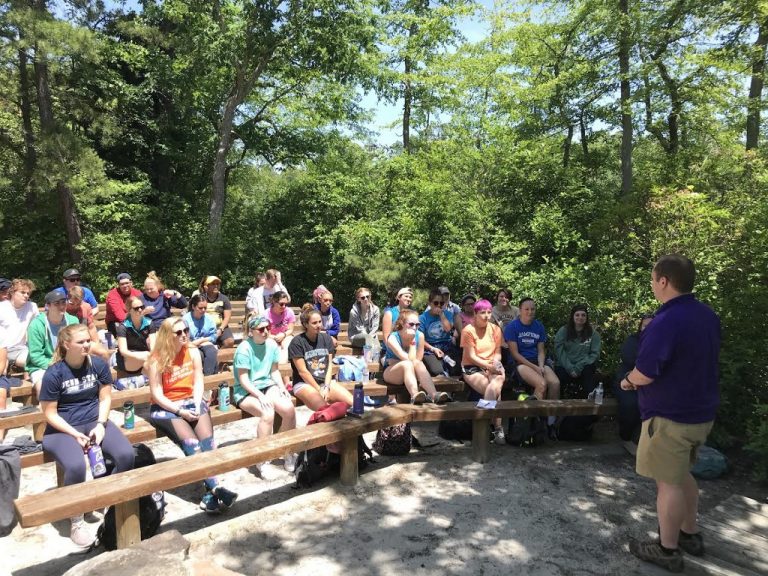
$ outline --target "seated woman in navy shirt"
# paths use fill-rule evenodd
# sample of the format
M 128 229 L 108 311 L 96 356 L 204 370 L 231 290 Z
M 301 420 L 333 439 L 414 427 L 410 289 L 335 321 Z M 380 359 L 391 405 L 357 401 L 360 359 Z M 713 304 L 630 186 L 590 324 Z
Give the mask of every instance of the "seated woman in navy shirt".
M 154 341 L 154 334 L 159 330 L 160 326 L 165 319 L 171 316 L 171 308 L 177 308 L 182 309 L 187 307 L 187 299 L 178 291 L 166 289 L 158 276 L 152 271 L 148 273 L 144 283 L 144 290 L 141 297 L 146 307 L 144 313 L 151 321 L 150 330 Z
M 113 472 L 120 472 L 132 469 L 134 464 L 134 450 L 130 443 L 117 427 L 108 419 L 111 405 L 112 376 L 106 363 L 97 356 L 89 357 L 91 341 L 87 326 L 74 324 L 60 330 L 52 363 L 45 371 L 39 398 L 41 408 L 47 424 L 42 443 L 44 452 L 53 457 L 62 469 L 65 486 L 83 482 L 86 478 L 86 466 L 84 454 L 92 444 L 101 446 L 104 454 L 109 456 L 114 464 Z M 89 547 L 95 538 L 84 523 L 82 514 L 71 518 L 70 537 L 75 544 L 82 547 Z

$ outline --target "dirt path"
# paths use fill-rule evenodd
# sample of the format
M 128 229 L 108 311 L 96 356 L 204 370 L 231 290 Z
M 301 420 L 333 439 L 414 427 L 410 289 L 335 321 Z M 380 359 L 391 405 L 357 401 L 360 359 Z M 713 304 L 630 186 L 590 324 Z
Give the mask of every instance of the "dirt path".
M 356 488 L 344 488 L 334 481 L 309 490 L 294 490 L 291 476 L 283 474 L 269 483 L 258 478 L 252 468 L 225 475 L 225 484 L 241 493 L 236 507 L 224 516 L 210 517 L 198 510 L 200 486 L 187 486 L 167 493 L 168 513 L 162 529 L 177 529 L 192 541 L 192 555 L 213 559 L 217 564 L 244 574 L 305 575 L 485 574 L 579 575 L 584 574 L 657 574 L 656 570 L 635 560 L 625 549 L 626 538 L 655 530 L 654 485 L 634 474 L 633 462 L 617 440 L 613 422 L 599 424 L 596 438 L 589 444 L 559 443 L 531 450 L 492 446 L 490 463 L 483 465 L 472 462 L 470 447 L 438 438 L 435 424 L 420 425 L 414 432 L 427 447 L 399 459 L 377 456 L 377 463 L 363 473 Z M 1 573 L 27 576 L 60 575 L 70 567 L 98 552 L 75 555 L 68 537 L 68 521 L 26 530 L 18 529 L 0 541 Z M 718 481 L 702 482 L 702 510 L 718 505 L 735 492 L 760 499 L 759 489 L 737 474 Z M 23 471 L 22 494 L 39 493 L 56 483 L 52 464 Z M 217 440 L 223 445 L 253 435 L 253 419 L 216 428 Z M 150 443 L 158 459 L 179 458 L 179 450 L 164 439 Z

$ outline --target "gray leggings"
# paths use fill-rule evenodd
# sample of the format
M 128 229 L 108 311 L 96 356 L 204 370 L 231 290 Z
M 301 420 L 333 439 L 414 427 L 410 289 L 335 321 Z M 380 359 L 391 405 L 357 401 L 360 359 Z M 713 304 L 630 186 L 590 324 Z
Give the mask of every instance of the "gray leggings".
M 45 434 L 42 442 L 44 452 L 50 454 L 62 468 L 64 472 L 64 485 L 70 485 L 83 482 L 86 478 L 86 465 L 84 453 L 80 445 L 71 435 L 56 431 Z M 108 421 L 106 427 L 104 438 L 101 445 L 104 455 L 110 457 L 114 464 L 114 472 L 120 472 L 133 469 L 134 463 L 134 451 L 131 444 L 116 425 Z M 95 421 L 83 425 L 73 426 L 77 431 L 87 435 L 95 426 L 97 422 Z

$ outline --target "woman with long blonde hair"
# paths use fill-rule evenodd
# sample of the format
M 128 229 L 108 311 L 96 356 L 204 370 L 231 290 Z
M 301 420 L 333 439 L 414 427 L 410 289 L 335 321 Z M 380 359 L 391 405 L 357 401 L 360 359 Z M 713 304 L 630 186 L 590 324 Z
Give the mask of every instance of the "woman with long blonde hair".
M 100 445 L 104 453 L 114 461 L 114 473 L 133 469 L 134 451 L 129 441 L 109 419 L 111 404 L 112 376 L 106 363 L 97 356 L 90 357 L 91 338 L 87 326 L 79 324 L 73 324 L 60 329 L 51 365 L 45 370 L 39 397 L 41 409 L 47 423 L 43 438 L 43 450 L 55 459 L 64 472 L 64 486 L 80 483 L 86 480 L 86 467 L 84 454 L 93 445 Z M 80 515 L 71 518 L 70 537 L 75 544 L 82 547 L 89 547 L 95 539 Z
M 150 410 L 150 423 L 180 446 L 186 456 L 215 449 L 212 423 L 207 402 L 203 398 L 204 387 L 201 354 L 198 349 L 189 346 L 189 328 L 181 318 L 168 318 L 162 322 L 147 363 L 152 403 Z M 237 494 L 222 487 L 216 477 L 209 477 L 204 482 L 206 490 L 199 507 L 209 513 L 218 513 L 231 507 L 237 498 Z

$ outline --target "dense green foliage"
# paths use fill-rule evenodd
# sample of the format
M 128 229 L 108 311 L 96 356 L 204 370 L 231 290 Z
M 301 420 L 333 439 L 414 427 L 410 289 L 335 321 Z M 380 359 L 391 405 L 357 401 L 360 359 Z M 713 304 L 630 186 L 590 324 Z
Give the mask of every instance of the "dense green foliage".
M 723 318 L 722 410 L 714 438 L 722 445 L 746 443 L 757 454 L 762 477 L 768 477 L 768 364 L 765 353 L 768 329 L 768 159 L 764 149 L 744 140 L 751 119 L 765 135 L 762 94 L 768 14 L 766 1 L 629 0 L 633 180 L 630 194 L 623 193 L 620 166 L 621 119 L 617 30 L 627 23 L 616 2 L 603 0 L 551 1 L 533 5 L 498 1 L 492 10 L 467 1 L 244 2 L 240 0 L 143 2 L 141 11 L 105 10 L 101 2 L 14 0 L 0 6 L 0 274 L 32 278 L 43 289 L 58 282 L 61 271 L 76 262 L 89 284 L 104 295 L 117 271 L 158 271 L 170 285 L 190 291 L 205 272 L 222 276 L 226 294 L 242 299 L 256 271 L 278 267 L 298 303 L 320 282 L 331 288 L 344 316 L 357 286 L 371 286 L 380 305 L 398 286 L 411 285 L 423 291 L 439 283 L 451 286 L 455 298 L 470 290 L 491 298 L 500 286 L 539 300 L 539 315 L 552 333 L 563 323 L 572 304 L 585 301 L 604 338 L 603 370 L 610 371 L 623 338 L 636 327 L 638 315 L 656 307 L 649 286 L 650 265 L 662 253 L 682 251 L 699 266 L 698 294 Z M 360 93 L 371 90 L 390 103 L 408 100 L 404 148 L 378 146 L 368 131 Z M 487 33 L 477 42 L 462 37 L 460 23 L 473 15 Z M 213 205 L 217 183 L 226 185 L 219 234 Z M 226 170 L 216 176 L 217 158 L 226 160 Z M 62 209 L 67 190 L 75 209 Z

